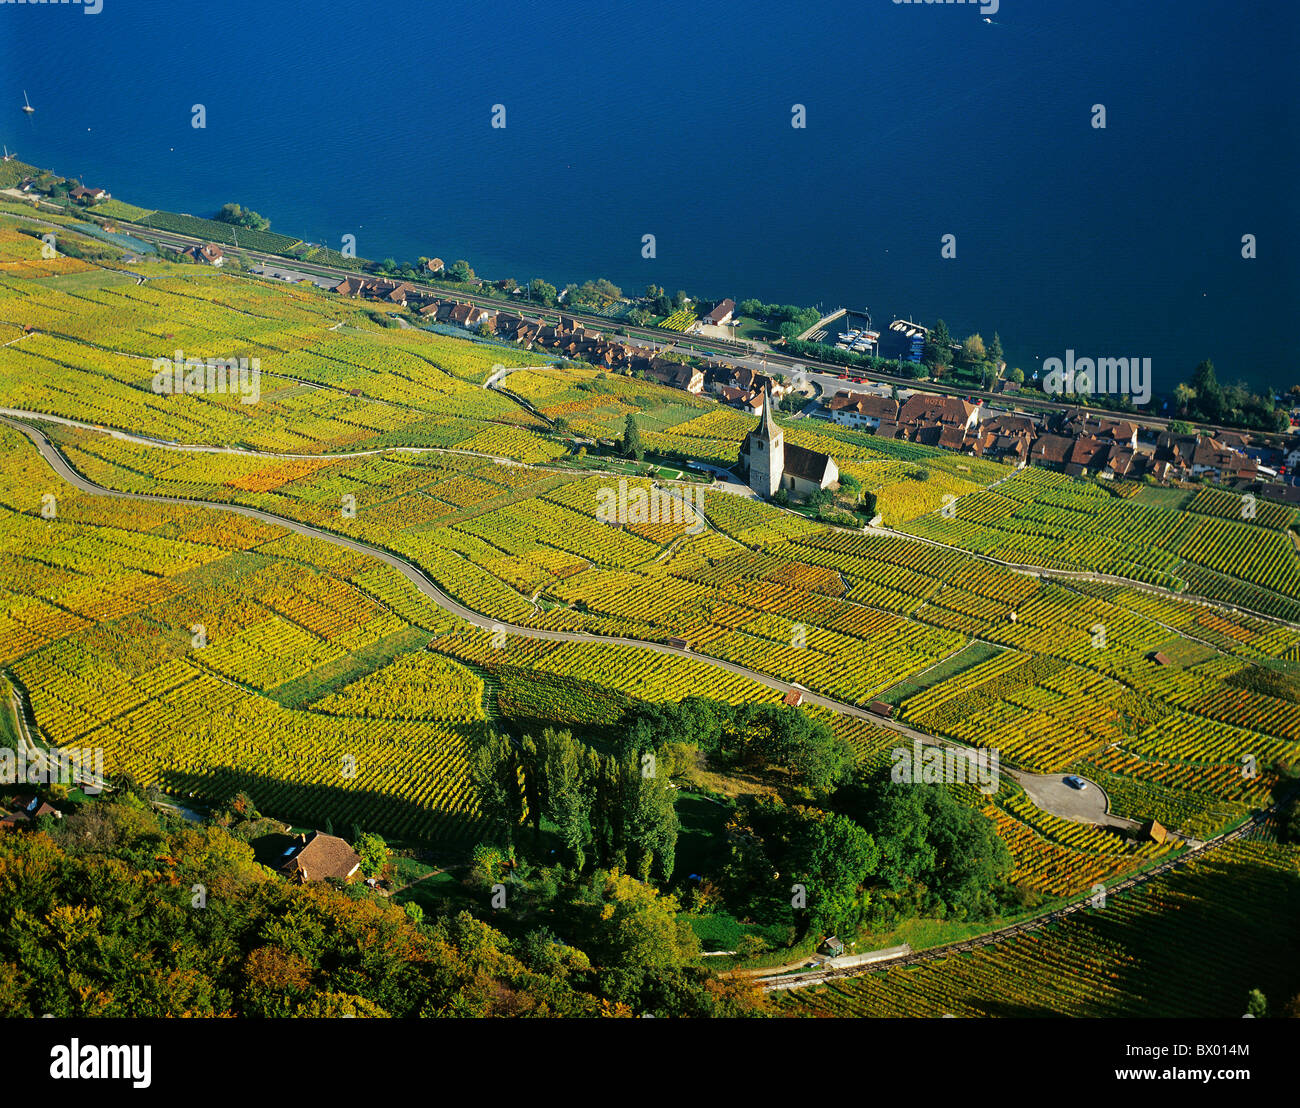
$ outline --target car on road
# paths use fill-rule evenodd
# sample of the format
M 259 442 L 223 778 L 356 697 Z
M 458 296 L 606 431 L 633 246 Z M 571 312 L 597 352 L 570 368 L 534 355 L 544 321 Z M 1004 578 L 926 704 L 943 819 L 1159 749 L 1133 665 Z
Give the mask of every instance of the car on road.
M 1073 775 L 1069 775 L 1064 778 L 1064 783 L 1073 788 L 1079 791 L 1087 790 L 1087 782 L 1079 776 Z

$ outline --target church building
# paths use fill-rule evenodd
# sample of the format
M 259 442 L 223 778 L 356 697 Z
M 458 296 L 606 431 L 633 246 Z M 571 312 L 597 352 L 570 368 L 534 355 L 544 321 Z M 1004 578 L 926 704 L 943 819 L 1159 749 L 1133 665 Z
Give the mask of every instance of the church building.
M 776 423 L 772 411 L 770 393 L 765 393 L 758 427 L 747 434 L 742 443 L 739 459 L 741 471 L 750 487 L 764 497 L 770 497 L 783 487 L 791 494 L 801 497 L 836 484 L 839 474 L 835 461 L 828 455 L 792 444 L 785 444 L 783 433 Z

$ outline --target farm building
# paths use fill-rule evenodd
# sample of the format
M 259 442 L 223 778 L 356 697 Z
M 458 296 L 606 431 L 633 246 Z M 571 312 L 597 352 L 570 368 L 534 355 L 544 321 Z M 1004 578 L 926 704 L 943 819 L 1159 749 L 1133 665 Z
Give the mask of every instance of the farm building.
M 300 834 L 294 844 L 288 850 L 279 867 L 281 873 L 300 883 L 335 878 L 348 881 L 357 871 L 362 860 L 345 840 L 314 830 L 310 836 Z

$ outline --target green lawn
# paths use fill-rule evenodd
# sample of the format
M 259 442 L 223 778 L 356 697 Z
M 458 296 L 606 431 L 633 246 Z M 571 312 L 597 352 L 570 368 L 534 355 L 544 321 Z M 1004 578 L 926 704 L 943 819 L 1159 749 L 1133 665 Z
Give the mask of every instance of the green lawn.
M 430 633 L 417 627 L 407 627 L 269 691 L 268 695 L 286 708 L 297 708 L 316 700 L 363 676 L 383 667 L 400 655 L 423 649 L 431 637 Z
M 706 875 L 714 871 L 725 860 L 726 852 L 724 828 L 731 811 L 731 807 L 716 802 L 700 794 L 679 790 L 675 798 L 675 806 L 680 824 L 676 848 L 675 880 L 684 881 L 692 874 Z
M 1133 497 L 1133 502 L 1174 511 L 1183 510 L 1196 494 L 1196 490 L 1150 486 L 1143 485 Z
M 1000 653 L 1002 648 L 983 642 L 972 642 L 960 651 L 939 663 L 932 668 L 903 681 L 881 694 L 877 698 L 896 707 L 906 699 L 951 677 L 975 666 Z
M 780 947 L 787 939 L 787 928 L 780 926 L 766 926 L 742 923 L 725 911 L 702 914 L 681 912 L 681 918 L 685 919 L 699 938 L 703 951 L 734 951 L 741 938 L 746 935 L 756 935 L 771 946 Z M 736 959 L 708 959 L 713 968 L 723 969 L 723 961 L 729 966 L 736 964 Z M 783 951 L 778 961 L 790 955 L 788 951 Z
M 754 341 L 774 341 L 780 337 L 779 328 L 769 323 L 746 317 L 740 317 L 739 324 L 734 331 L 736 339 Z
M 391 900 L 396 904 L 415 903 L 427 911 L 432 911 L 449 903 L 462 903 L 466 908 L 478 902 L 464 887 L 456 876 L 449 872 L 433 873 L 433 868 L 404 859 L 399 862 L 397 873 L 408 876 L 408 886 L 392 894 Z M 422 876 L 413 867 L 420 867 L 432 876 Z M 417 881 L 412 885 L 409 881 Z
M 612 454 L 588 454 L 580 458 L 575 455 L 567 455 L 555 461 L 554 465 L 583 470 L 591 470 L 632 475 L 638 475 L 643 468 L 648 466 L 655 471 L 648 476 L 667 480 L 711 482 L 711 475 L 697 473 L 666 462 L 656 461 L 647 456 L 646 460 L 640 463 Z

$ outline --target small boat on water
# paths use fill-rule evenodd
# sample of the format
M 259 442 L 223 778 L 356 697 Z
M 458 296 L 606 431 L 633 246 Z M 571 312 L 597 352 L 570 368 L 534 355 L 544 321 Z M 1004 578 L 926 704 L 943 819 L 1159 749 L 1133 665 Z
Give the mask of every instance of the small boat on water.
M 26 91 L 24 89 L 24 99 L 25 103 L 23 111 L 30 114 L 35 112 L 35 108 L 30 105 Z

